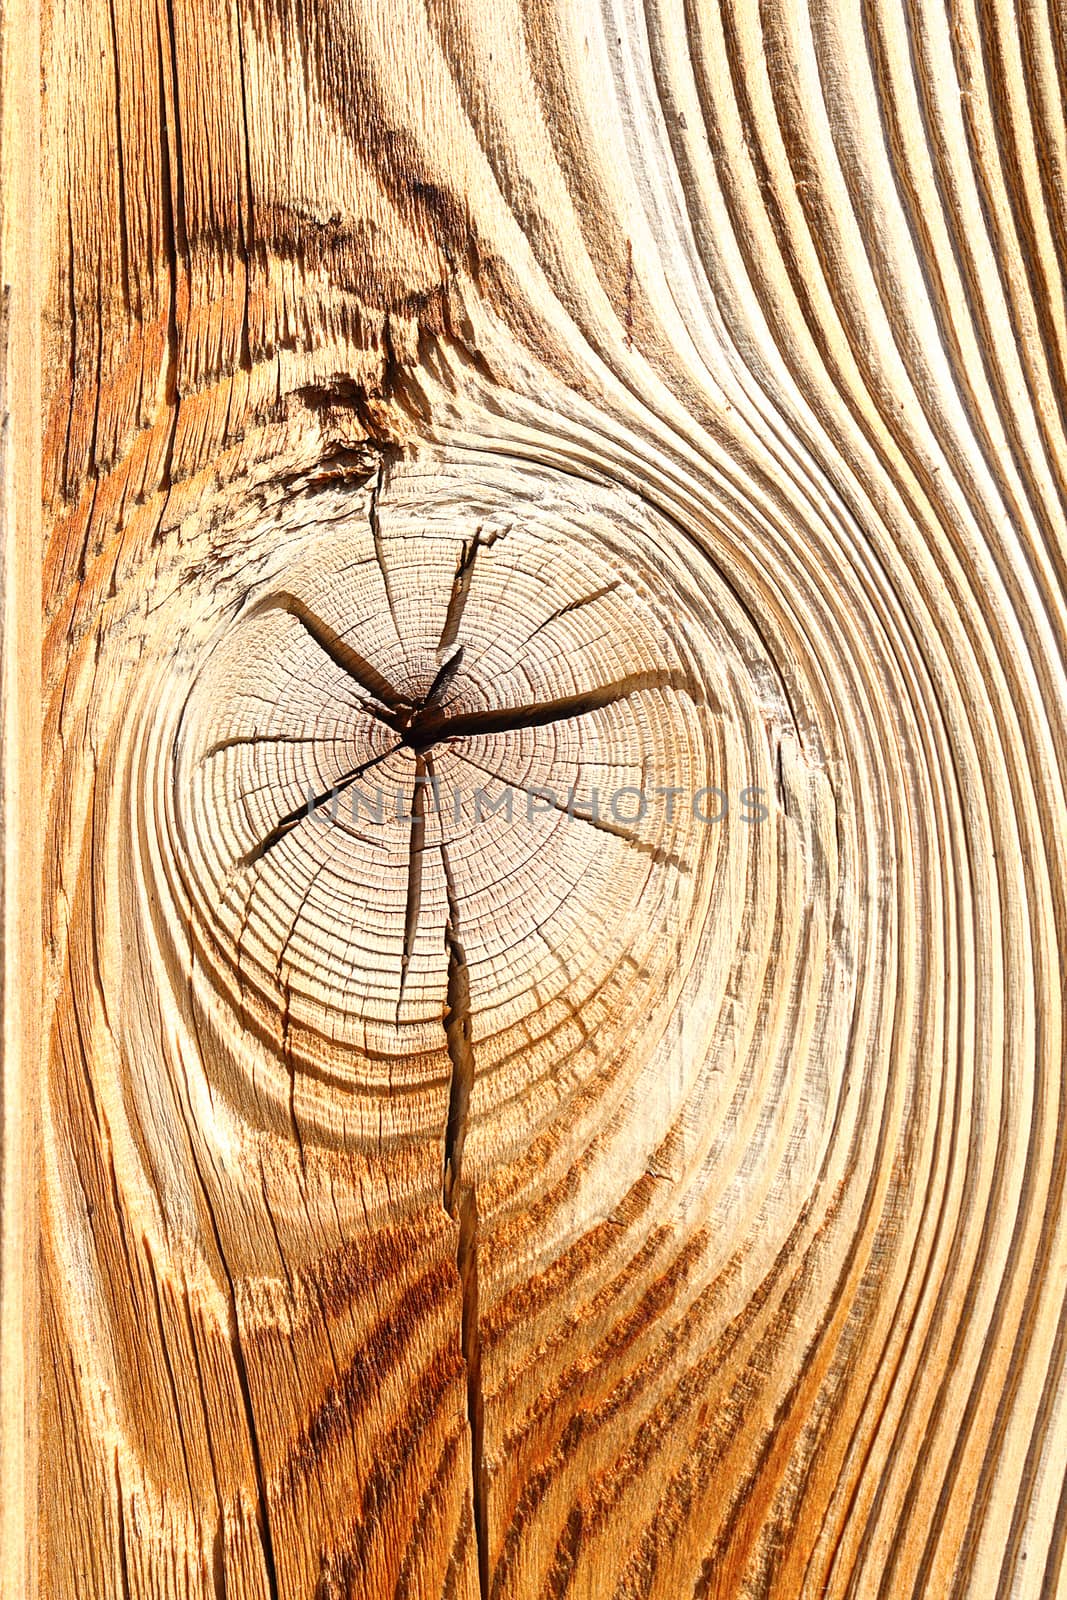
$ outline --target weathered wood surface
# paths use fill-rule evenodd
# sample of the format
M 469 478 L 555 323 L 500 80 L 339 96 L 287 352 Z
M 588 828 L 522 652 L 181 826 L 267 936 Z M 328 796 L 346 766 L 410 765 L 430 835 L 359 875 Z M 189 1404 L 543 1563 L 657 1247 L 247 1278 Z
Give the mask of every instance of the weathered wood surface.
M 40 1074 L 41 880 L 41 392 L 40 329 L 42 288 L 38 167 L 40 146 L 39 21 L 36 3 L 16 6 L 0 0 L 0 1598 L 26 1600 L 35 1590 L 38 1301 L 37 1245 L 39 1230 L 37 1167 Z
M 58 1600 L 751 1597 L 1053 1596 L 1063 1589 L 1064 983 L 1065 28 L 1058 3 L 585 0 L 56 0 L 44 17 L 45 434 L 45 918 L 40 1540 L 43 1594 Z M 422 780 L 518 796 L 513 818 L 437 812 Z M 631 822 L 592 814 L 592 792 L 678 788 Z M 383 818 L 344 809 L 371 774 L 391 797 Z M 714 784 L 731 802 L 719 824 L 694 818 L 689 795 Z M 532 784 L 574 791 L 573 813 L 521 799 Z M 766 790 L 766 822 L 741 816 L 743 787 Z

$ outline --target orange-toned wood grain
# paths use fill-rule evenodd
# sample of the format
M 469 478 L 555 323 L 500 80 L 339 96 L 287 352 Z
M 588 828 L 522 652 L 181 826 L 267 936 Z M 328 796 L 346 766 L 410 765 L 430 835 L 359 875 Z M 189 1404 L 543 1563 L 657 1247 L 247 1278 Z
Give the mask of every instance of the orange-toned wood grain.
M 1064 1511 L 1064 702 L 1064 16 L 1055 4 L 862 4 L 376 0 L 64 0 L 42 18 L 43 761 L 44 1042 L 38 1539 L 44 1596 L 309 1600 L 1056 1595 L 1062 1586 Z M 407 793 L 429 774 L 523 785 L 761 788 L 767 820 L 543 815 L 470 833 L 414 806 L 365 837 L 298 814 L 306 793 L 376 759 Z M 5 784 L 10 773 L 11 729 L 32 704 L 32 673 L 4 695 Z M 5 1032 L 5 1186 L 12 1073 Z

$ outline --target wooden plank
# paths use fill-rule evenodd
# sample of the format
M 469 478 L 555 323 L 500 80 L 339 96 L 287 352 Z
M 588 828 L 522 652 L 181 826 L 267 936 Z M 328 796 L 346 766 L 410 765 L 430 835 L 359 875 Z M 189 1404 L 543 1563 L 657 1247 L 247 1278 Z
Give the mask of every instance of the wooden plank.
M 41 694 L 41 520 L 40 212 L 39 17 L 36 3 L 7 3 L 0 6 L 0 471 L 0 987 L 0 1438 L 0 1594 L 7 1600 L 34 1600 L 37 1574 L 36 1470 L 38 1163 L 40 1074 Z
M 1054 1595 L 1063 1590 L 1067 1250 L 1064 1243 L 1065 561 L 1064 18 L 1041 4 L 577 3 L 459 0 L 71 0 L 45 8 L 43 755 L 45 1036 L 39 1524 L 47 1595 L 132 1600 L 533 1600 Z M 18 646 L 3 706 L 16 810 L 33 815 L 32 552 L 16 537 Z M 30 915 L 32 829 L 8 843 L 5 914 Z M 11 1236 L 11 1294 L 27 1237 Z M 33 1048 L 12 1009 L 4 1038 Z

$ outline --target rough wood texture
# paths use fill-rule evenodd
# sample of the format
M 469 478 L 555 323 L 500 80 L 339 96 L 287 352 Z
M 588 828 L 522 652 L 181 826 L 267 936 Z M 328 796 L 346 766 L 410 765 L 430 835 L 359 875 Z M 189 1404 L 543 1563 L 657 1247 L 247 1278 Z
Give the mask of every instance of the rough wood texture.
M 40 141 L 39 18 L 36 4 L 0 2 L 0 1446 L 0 1598 L 27 1600 L 35 1590 L 36 1527 L 35 1456 L 38 1418 L 37 1365 L 38 1114 L 41 1076 L 40 991 L 41 967 L 41 424 L 39 170 Z
M 45 337 L 45 1096 L 40 1529 L 44 1594 L 56 1600 L 638 1600 L 1052 1596 L 1062 1591 L 1064 1424 L 1065 487 L 1065 13 L 1055 0 L 647 0 L 54 0 L 44 22 L 44 220 L 51 270 Z M 729 803 L 718 823 L 695 814 L 689 797 L 715 786 Z M 742 811 L 743 789 L 764 790 L 769 816 Z

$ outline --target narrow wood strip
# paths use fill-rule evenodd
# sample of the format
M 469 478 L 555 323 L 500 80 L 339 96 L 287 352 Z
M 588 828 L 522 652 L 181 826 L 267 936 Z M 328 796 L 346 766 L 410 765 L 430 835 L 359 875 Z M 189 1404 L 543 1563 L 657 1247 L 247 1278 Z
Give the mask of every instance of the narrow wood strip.
M 37 0 L 5 0 L 0 7 L 0 489 L 0 949 L 0 1438 L 0 1593 L 4 1600 L 33 1600 L 37 1586 L 36 1446 L 38 1419 L 36 1364 L 40 1027 L 41 533 L 40 214 L 39 10 Z

